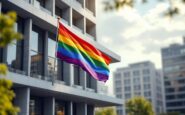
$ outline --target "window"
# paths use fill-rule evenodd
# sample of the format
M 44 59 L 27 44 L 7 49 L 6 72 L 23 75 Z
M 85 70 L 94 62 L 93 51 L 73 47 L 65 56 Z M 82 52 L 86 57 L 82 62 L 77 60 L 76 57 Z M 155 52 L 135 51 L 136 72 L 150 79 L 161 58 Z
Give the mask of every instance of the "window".
M 30 40 L 31 58 L 31 76 L 34 77 L 41 78 L 42 74 L 43 76 L 44 68 L 43 58 L 44 46 L 44 34 L 43 30 L 42 30 L 39 28 L 35 26 L 33 26 L 31 35 L 32 35 L 31 39 Z
M 141 90 L 141 86 L 139 85 L 134 85 L 134 90 Z
M 0 48 L 0 63 L 3 62 L 3 48 Z
M 149 90 L 151 88 L 150 84 L 144 84 L 144 90 Z
M 143 79 L 144 82 L 150 82 L 150 76 L 144 76 Z
M 60 115 L 58 114 L 63 115 L 67 115 L 68 113 L 67 102 L 63 101 L 60 101 L 56 100 L 55 105 L 55 115 Z
M 149 90 L 148 92 L 144 92 L 144 96 L 148 97 L 151 96 L 151 92 Z
M 122 98 L 122 95 L 121 94 L 117 94 L 116 97 L 118 98 Z
M 61 59 L 56 59 L 55 52 L 56 52 L 55 47 L 56 49 L 56 41 L 54 40 L 56 37 L 55 35 L 51 34 L 49 34 L 48 41 L 48 73 L 50 77 L 49 77 L 51 80 L 51 77 L 56 76 L 56 80 L 64 81 L 64 77 L 63 72 L 64 66 L 63 68 L 64 64 L 63 61 L 59 60 Z
M 130 72 L 124 72 L 124 77 L 130 77 Z
M 24 50 L 23 45 L 23 40 L 19 41 L 14 41 L 10 44 L 8 45 L 7 50 L 7 59 L 6 61 L 9 68 L 14 68 L 12 69 L 21 70 L 22 72 L 23 68 L 23 48 Z M 23 33 L 23 20 L 20 19 L 22 18 L 18 18 L 18 20 L 15 24 L 14 26 L 14 30 L 18 32 Z
M 141 96 L 141 93 L 139 92 L 135 92 L 134 95 L 137 96 Z
M 130 81 L 131 83 L 130 79 L 125 79 L 124 81 L 124 85 L 130 85 L 131 84 Z
M 116 88 L 116 92 L 121 92 L 122 88 L 121 90 L 121 87 L 117 87 L 119 88 Z
M 118 73 L 113 74 L 115 75 L 115 79 L 119 79 L 120 80 L 121 79 L 121 75 L 122 74 Z
M 120 80 L 116 80 L 115 83 L 116 86 L 121 86 L 121 81 Z
M 133 79 L 134 84 L 140 84 L 140 78 L 138 77 L 134 78 Z
M 74 65 L 74 84 L 76 85 L 80 85 L 81 84 L 80 81 L 80 67 L 76 65 Z
M 124 88 L 126 93 L 126 91 L 131 91 L 131 87 L 129 86 L 127 86 Z
M 150 74 L 150 70 L 148 69 L 144 69 L 143 72 L 144 75 Z
M 133 72 L 133 76 L 139 76 L 140 74 L 141 73 L 137 70 L 136 70 L 134 71 Z
M 43 114 L 43 109 L 44 105 L 43 98 L 37 97 L 31 97 L 30 99 L 29 108 L 30 110 L 29 111 L 30 115 L 43 115 L 44 113 Z
M 125 98 L 127 99 L 131 98 L 131 94 L 130 93 L 126 93 L 128 94 L 125 94 Z
M 93 80 L 92 76 L 88 73 L 86 75 L 86 87 L 88 88 L 92 88 L 92 80 Z

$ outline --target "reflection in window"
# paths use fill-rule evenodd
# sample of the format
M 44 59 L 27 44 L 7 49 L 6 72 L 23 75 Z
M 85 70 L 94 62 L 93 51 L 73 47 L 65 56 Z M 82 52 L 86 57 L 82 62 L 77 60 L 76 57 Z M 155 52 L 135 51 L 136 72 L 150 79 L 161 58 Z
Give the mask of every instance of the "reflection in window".
M 76 85 L 80 85 L 80 67 L 75 65 L 74 66 L 74 84 Z
M 59 60 L 61 59 L 56 59 L 55 52 L 56 52 L 55 47 L 56 49 L 56 41 L 53 39 L 55 39 L 55 35 L 51 34 L 49 34 L 48 43 L 48 72 L 50 80 L 54 75 L 56 79 L 56 80 L 63 81 L 64 81 L 63 68 L 64 64 L 63 61 Z
M 30 40 L 31 58 L 31 76 L 34 77 L 41 79 L 42 74 L 43 76 L 43 70 L 44 72 L 43 67 L 44 69 L 43 64 L 44 64 L 43 61 L 43 53 L 44 35 L 43 31 L 39 28 L 35 26 L 33 26 L 33 29 L 31 34 L 32 36 Z
M 23 70 L 22 66 L 23 64 L 23 58 L 22 60 L 23 56 L 23 41 L 13 41 L 12 43 L 8 45 L 7 50 L 7 62 L 6 60 L 8 67 L 12 69 L 12 68 L 18 70 Z M 17 23 L 15 23 L 14 28 L 15 31 L 18 32 L 23 33 L 23 25 L 19 19 Z
M 42 98 L 38 97 L 32 97 L 30 98 L 29 109 L 29 115 L 43 115 L 43 111 L 44 103 Z
M 67 102 L 60 101 L 56 101 L 55 104 L 55 115 L 65 115 L 69 114 L 67 113 L 68 109 L 67 106 Z

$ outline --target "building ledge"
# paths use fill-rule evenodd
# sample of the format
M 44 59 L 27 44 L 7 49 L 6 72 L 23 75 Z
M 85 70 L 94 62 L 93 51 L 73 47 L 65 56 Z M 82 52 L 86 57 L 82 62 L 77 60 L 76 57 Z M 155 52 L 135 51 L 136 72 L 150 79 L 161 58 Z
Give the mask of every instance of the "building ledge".
M 5 78 L 12 80 L 14 84 L 14 87 L 20 87 L 25 86 L 30 87 L 33 93 L 38 94 L 41 96 L 52 96 L 66 100 L 71 100 L 77 102 L 86 102 L 90 104 L 93 104 L 98 107 L 111 106 L 116 106 L 124 104 L 122 100 L 117 98 L 99 94 L 94 92 L 90 92 L 85 90 L 79 89 L 72 86 L 68 86 L 64 84 L 58 84 L 56 83 L 52 84 L 52 82 L 50 82 L 34 78 L 16 73 L 8 72 L 7 77 Z M 1 76 L 0 78 L 2 78 Z

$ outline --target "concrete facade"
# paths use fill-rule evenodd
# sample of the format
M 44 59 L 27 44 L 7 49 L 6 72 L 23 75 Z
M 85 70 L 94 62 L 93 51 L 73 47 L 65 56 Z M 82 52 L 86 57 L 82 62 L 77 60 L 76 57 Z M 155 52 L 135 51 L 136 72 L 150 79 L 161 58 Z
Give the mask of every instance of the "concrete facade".
M 8 65 L 9 70 L 7 78 L 13 81 L 14 85 L 13 88 L 16 94 L 16 98 L 13 100 L 14 104 L 20 107 L 21 111 L 18 115 L 31 115 L 35 114 L 40 115 L 57 115 L 57 111 L 66 115 L 94 115 L 94 107 L 100 107 L 118 105 L 122 104 L 119 99 L 98 93 L 97 81 L 95 80 L 80 68 L 57 59 L 56 66 L 54 62 L 55 58 L 55 51 L 57 23 L 57 16 L 61 17 L 61 22 L 70 30 L 74 33 L 95 46 L 95 47 L 111 57 L 113 63 L 120 61 L 120 56 L 102 46 L 97 42 L 96 29 L 96 0 L 0 0 L 0 6 L 1 12 L 5 13 L 11 10 L 17 11 L 18 19 L 14 29 L 23 34 L 23 40 L 14 43 L 0 50 L 0 61 Z
M 163 69 L 164 77 L 165 90 L 166 106 L 166 111 L 169 112 L 178 112 L 182 114 L 183 115 L 185 115 L 185 76 L 185 37 L 183 40 L 183 44 L 172 44 L 168 47 L 162 48 L 161 52 L 162 58 Z
M 114 83 L 114 89 L 116 97 L 122 99 L 122 101 L 124 105 L 122 106 L 118 106 L 117 109 L 117 114 L 120 115 L 126 115 L 125 105 L 126 101 L 134 97 L 140 96 L 144 97 L 149 100 L 152 104 L 154 112 L 158 115 L 159 113 L 163 113 L 165 109 L 164 104 L 164 95 L 163 78 L 160 70 L 157 70 L 152 62 L 146 61 L 147 62 L 142 62 L 131 64 L 127 67 L 122 68 L 118 68 L 114 73 Z

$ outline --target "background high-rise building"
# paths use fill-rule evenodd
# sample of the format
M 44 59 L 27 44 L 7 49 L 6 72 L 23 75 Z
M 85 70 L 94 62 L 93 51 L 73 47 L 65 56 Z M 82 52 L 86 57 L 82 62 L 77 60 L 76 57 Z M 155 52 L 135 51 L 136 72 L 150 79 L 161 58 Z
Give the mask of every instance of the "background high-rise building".
M 166 106 L 166 110 L 169 112 L 176 111 L 174 112 L 179 112 L 183 113 L 183 115 L 185 114 L 185 37 L 184 40 L 184 44 L 172 44 L 168 47 L 166 47 L 161 50 L 162 56 L 162 61 L 164 77 L 165 90 Z
M 14 42 L 6 47 L 0 50 L 0 62 L 7 63 L 9 70 L 7 79 L 12 80 L 14 84 L 13 88 L 16 94 L 16 97 L 13 102 L 16 105 L 20 107 L 21 111 L 18 115 L 56 115 L 58 111 L 65 114 L 63 115 L 94 115 L 94 107 L 105 106 L 121 105 L 120 99 L 104 95 L 98 93 L 97 81 L 79 67 L 72 64 L 69 64 L 58 59 L 56 64 L 54 63 L 55 59 L 56 32 L 57 30 L 57 16 L 61 17 L 61 22 L 71 31 L 88 42 L 92 44 L 97 48 L 112 58 L 112 62 L 116 62 L 120 61 L 120 56 L 107 49 L 97 42 L 96 29 L 96 0 L 0 0 L 0 12 L 5 13 L 11 10 L 15 10 L 18 15 L 18 19 L 15 25 L 15 30 L 23 34 L 23 40 Z
M 114 73 L 114 89 L 116 97 L 123 99 L 122 102 L 125 104 L 126 101 L 136 96 L 142 96 L 149 100 L 152 104 L 153 106 L 153 110 L 154 110 L 156 114 L 164 112 L 164 101 L 163 103 L 164 98 L 163 79 L 161 71 L 156 69 L 153 63 L 146 61 L 147 62 L 142 62 L 131 64 L 127 67 L 123 68 L 118 68 Z M 117 107 L 117 111 L 118 115 L 126 115 L 125 106 L 124 104 L 123 106 L 119 106 Z

